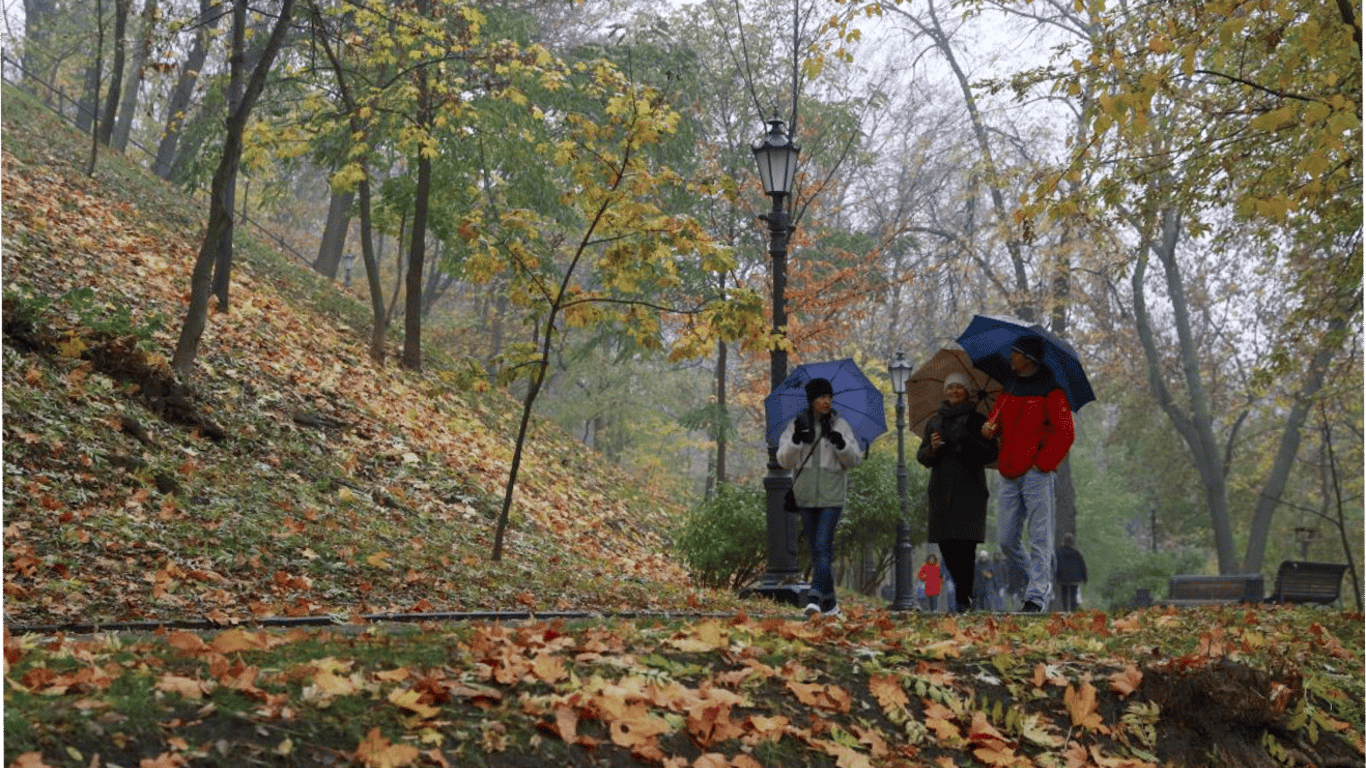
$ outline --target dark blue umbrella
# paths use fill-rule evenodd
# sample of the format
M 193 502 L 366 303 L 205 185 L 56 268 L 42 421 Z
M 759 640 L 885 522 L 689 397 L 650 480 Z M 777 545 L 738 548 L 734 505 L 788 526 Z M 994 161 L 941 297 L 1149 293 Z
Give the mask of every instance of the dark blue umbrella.
M 1076 352 L 1071 345 L 1041 327 L 1010 316 L 998 315 L 975 315 L 967 328 L 956 340 L 970 356 L 974 366 L 998 381 L 1005 382 L 1011 375 L 1010 363 L 1011 345 L 1022 336 L 1035 335 L 1044 341 L 1044 364 L 1053 374 L 1074 412 L 1087 403 L 1096 399 L 1092 387 Z
M 831 382 L 833 393 L 832 401 L 835 412 L 849 422 L 862 447 L 866 449 L 876 437 L 887 431 L 883 394 L 864 374 L 852 359 L 809 363 L 797 367 L 788 376 L 765 400 L 766 418 L 766 439 L 771 444 L 777 444 L 787 424 L 808 407 L 805 389 L 806 382 L 816 378 L 824 378 Z

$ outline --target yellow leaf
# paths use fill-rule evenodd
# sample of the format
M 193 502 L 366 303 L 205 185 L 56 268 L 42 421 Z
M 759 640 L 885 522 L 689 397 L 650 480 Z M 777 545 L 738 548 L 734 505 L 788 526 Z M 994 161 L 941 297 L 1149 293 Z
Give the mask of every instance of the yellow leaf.
M 320 671 L 314 679 L 314 683 L 321 692 L 336 696 L 348 695 L 355 692 L 357 688 L 348 678 L 340 676 L 328 670 Z
M 387 561 L 391 554 L 386 551 L 379 551 L 366 558 L 366 562 L 373 567 L 388 570 L 390 567 Z
M 84 351 L 88 348 L 82 339 L 76 336 L 70 336 L 64 341 L 57 344 L 58 351 L 62 356 L 75 359 L 79 359 Z
M 422 694 L 417 691 L 409 689 L 403 690 L 395 689 L 388 695 L 388 701 L 396 706 L 414 713 L 427 720 L 436 716 L 441 712 L 439 708 L 421 702 Z

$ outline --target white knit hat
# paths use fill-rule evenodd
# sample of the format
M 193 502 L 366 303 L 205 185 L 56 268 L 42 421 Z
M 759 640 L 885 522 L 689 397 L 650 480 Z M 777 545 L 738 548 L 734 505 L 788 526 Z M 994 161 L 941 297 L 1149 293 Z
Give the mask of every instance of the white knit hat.
M 946 390 L 951 384 L 958 384 L 971 393 L 973 387 L 971 379 L 966 375 L 960 372 L 955 372 L 948 375 L 943 383 Z

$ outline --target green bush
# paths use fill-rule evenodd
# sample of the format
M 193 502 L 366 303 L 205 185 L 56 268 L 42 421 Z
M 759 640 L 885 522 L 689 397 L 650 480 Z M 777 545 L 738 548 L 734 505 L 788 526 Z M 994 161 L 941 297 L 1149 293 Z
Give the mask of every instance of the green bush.
M 675 540 L 679 553 L 695 581 L 706 587 L 739 589 L 760 574 L 766 565 L 767 545 L 765 498 L 763 489 L 756 484 L 743 486 L 722 484 L 715 495 L 690 510 Z

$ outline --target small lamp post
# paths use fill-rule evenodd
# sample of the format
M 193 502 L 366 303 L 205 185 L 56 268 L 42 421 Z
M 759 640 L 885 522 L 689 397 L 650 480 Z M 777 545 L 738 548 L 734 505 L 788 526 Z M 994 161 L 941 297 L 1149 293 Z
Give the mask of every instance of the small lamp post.
M 343 256 L 344 274 L 343 288 L 348 288 L 351 286 L 352 272 L 356 257 L 355 253 L 349 251 Z
M 902 352 L 898 351 L 894 360 L 889 363 L 889 374 L 896 401 L 895 405 L 897 438 L 897 490 L 900 507 L 895 554 L 895 572 L 894 577 L 895 593 L 890 610 L 905 611 L 916 610 L 912 586 L 913 551 L 907 519 L 907 501 L 906 490 L 907 476 L 905 456 L 905 396 L 912 368 Z
M 1319 538 L 1319 529 L 1312 527 L 1297 527 L 1293 530 L 1295 539 L 1300 548 L 1300 557 L 1301 561 L 1307 560 L 1308 550 L 1309 546 Z
M 787 321 L 785 302 L 786 265 L 788 238 L 793 229 L 785 204 L 792 191 L 800 148 L 790 141 L 783 121 L 775 118 L 768 121 L 770 131 L 751 146 L 765 194 L 773 200 L 770 212 L 762 216 L 769 228 L 772 287 L 772 323 L 775 336 L 784 334 Z M 790 475 L 776 462 L 777 443 L 769 443 L 768 447 L 768 471 L 765 478 L 767 551 L 766 570 L 756 590 L 759 594 L 796 605 L 806 592 L 806 585 L 800 584 L 797 563 L 797 522 L 784 508 L 784 498 L 793 483 Z M 777 389 L 787 377 L 787 351 L 776 343 L 770 350 L 770 367 L 771 391 Z

